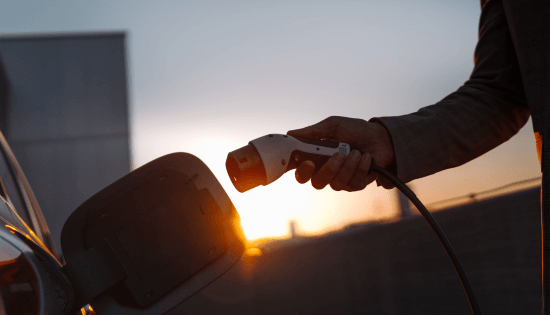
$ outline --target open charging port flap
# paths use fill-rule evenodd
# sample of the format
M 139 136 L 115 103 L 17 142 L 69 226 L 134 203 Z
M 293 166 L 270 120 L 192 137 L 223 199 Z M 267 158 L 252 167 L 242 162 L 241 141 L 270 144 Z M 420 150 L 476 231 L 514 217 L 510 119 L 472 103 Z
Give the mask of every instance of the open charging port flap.
M 76 209 L 64 225 L 61 237 L 62 248 L 67 263 L 63 269 L 73 284 L 76 298 L 75 309 L 89 302 L 99 314 L 163 314 L 219 277 L 236 263 L 244 251 L 245 241 L 238 213 L 220 184 L 208 167 L 195 156 L 184 153 L 174 153 L 157 159 L 133 171 L 93 196 Z

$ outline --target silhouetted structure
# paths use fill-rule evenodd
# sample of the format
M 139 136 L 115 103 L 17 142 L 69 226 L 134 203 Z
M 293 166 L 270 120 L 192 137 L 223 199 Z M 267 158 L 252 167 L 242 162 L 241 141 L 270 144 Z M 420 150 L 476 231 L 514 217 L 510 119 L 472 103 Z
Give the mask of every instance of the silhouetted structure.
M 414 207 L 406 196 L 400 191 L 396 189 L 395 188 L 395 193 L 397 196 L 398 205 L 399 209 L 399 213 L 401 218 L 405 218 L 409 217 L 413 215 L 413 209 Z M 412 191 L 412 189 L 411 185 L 407 185 L 411 189 Z
M 292 220 L 289 222 L 291 238 L 293 238 L 293 239 L 297 237 L 296 226 L 296 221 Z

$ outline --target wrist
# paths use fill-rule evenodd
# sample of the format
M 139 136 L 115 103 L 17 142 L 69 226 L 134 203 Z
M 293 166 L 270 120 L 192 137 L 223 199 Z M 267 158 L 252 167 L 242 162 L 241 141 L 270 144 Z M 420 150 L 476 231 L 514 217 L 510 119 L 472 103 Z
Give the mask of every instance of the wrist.
M 375 118 L 373 118 L 368 122 L 372 123 L 375 130 L 375 135 L 379 140 L 382 146 L 383 146 L 383 150 L 386 154 L 386 160 L 387 164 L 383 168 L 390 169 L 396 169 L 396 162 L 394 146 L 392 140 L 391 135 L 385 125 L 379 120 Z

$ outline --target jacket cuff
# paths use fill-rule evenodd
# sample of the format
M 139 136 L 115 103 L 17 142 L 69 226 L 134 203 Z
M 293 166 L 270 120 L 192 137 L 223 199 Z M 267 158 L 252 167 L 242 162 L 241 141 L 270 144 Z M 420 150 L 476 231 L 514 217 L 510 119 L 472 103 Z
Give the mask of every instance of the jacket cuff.
M 395 164 L 385 168 L 387 170 L 397 176 L 402 181 L 406 183 L 415 179 L 412 176 L 411 172 L 407 172 L 407 168 L 405 168 L 404 162 L 405 156 L 404 147 L 400 144 L 404 142 L 401 141 L 399 132 L 396 132 L 397 127 L 401 126 L 403 122 L 399 122 L 399 117 L 373 117 L 368 121 L 374 123 L 378 123 L 385 127 L 389 134 L 391 139 L 393 148 L 394 150 Z M 378 177 L 376 181 L 378 186 L 381 186 L 387 189 L 395 188 L 395 186 L 383 177 Z

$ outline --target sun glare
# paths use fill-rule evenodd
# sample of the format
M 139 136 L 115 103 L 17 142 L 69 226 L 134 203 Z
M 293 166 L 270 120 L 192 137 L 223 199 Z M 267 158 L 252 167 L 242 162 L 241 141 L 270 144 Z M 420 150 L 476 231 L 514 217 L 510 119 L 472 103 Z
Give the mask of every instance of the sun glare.
M 173 145 L 169 150 L 173 152 L 188 152 L 200 158 L 210 169 L 221 184 L 235 206 L 241 218 L 241 222 L 246 238 L 250 241 L 262 238 L 290 237 L 290 222 L 294 221 L 298 235 L 311 235 L 322 234 L 343 228 L 348 225 L 360 221 L 365 221 L 391 215 L 391 197 L 389 192 L 375 186 L 370 186 L 364 191 L 357 193 L 334 192 L 328 187 L 320 191 L 313 189 L 309 183 L 301 185 L 296 182 L 293 171 L 289 172 L 273 183 L 268 186 L 259 186 L 244 193 L 239 193 L 231 183 L 225 167 L 226 158 L 228 153 L 247 144 L 249 139 L 240 138 L 211 128 L 207 132 L 193 138 L 193 142 L 186 142 L 184 147 L 179 141 L 171 141 Z
M 267 187 L 260 186 L 253 189 L 242 194 L 239 193 L 229 194 L 241 216 L 242 224 L 247 239 L 251 240 L 269 236 L 276 237 L 289 236 L 289 221 L 301 212 L 307 207 L 307 202 L 301 194 L 299 190 L 293 190 L 292 187 L 285 187 L 284 183 L 274 183 Z M 293 187 L 298 184 L 292 182 Z M 287 173 L 285 177 L 291 176 Z M 286 177 L 284 182 L 288 181 Z
M 228 176 L 225 166 L 225 161 L 228 153 L 247 144 L 246 140 L 233 139 L 225 141 L 219 137 L 214 144 L 211 140 L 197 141 L 195 146 L 186 150 L 197 156 L 210 168 L 229 196 L 240 215 L 243 228 L 248 241 L 264 237 L 281 237 L 289 235 L 289 221 L 308 208 L 308 198 L 304 196 L 304 187 L 295 182 L 293 172 L 286 174 L 280 179 L 266 187 L 259 186 L 244 193 L 239 193 L 233 186 Z

